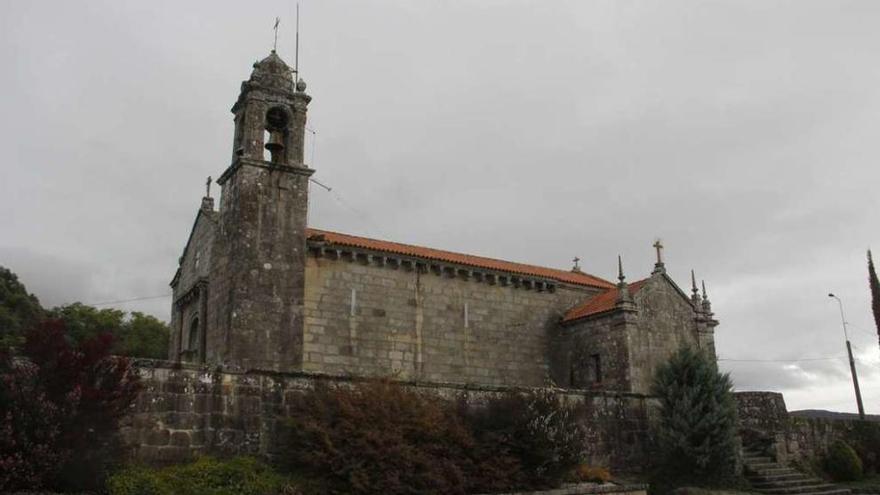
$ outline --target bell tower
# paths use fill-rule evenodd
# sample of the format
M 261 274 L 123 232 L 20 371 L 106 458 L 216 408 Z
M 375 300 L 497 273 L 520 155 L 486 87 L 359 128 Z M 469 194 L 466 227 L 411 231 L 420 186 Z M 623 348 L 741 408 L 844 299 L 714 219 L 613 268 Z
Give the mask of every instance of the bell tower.
M 231 164 L 217 181 L 222 188 L 217 232 L 214 238 L 210 293 L 208 297 L 208 327 L 206 331 L 206 358 L 207 362 L 243 368 L 285 371 L 298 369 L 302 363 L 304 281 L 309 177 L 315 171 L 302 163 L 307 106 L 311 99 L 305 92 L 305 84 L 301 79 L 295 82 L 292 69 L 273 50 L 268 57 L 254 64 L 250 78 L 242 83 L 239 97 L 232 109 L 235 126 Z

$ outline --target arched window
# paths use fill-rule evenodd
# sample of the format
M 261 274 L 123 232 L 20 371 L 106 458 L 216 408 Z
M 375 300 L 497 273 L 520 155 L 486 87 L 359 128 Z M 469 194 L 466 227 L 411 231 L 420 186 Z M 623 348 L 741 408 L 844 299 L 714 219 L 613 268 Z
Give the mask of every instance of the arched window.
M 198 355 L 200 337 L 199 334 L 199 320 L 197 317 L 192 319 L 189 330 L 188 339 L 188 343 L 187 350 L 193 353 L 193 357 Z

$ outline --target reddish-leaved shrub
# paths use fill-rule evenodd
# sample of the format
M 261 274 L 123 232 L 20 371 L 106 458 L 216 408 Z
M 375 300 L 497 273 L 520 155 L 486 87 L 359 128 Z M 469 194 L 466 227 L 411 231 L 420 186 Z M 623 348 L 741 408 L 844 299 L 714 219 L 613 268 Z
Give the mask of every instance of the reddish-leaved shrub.
M 450 403 L 432 395 L 415 392 L 385 380 L 375 380 L 348 386 L 318 384 L 290 406 L 287 441 L 283 447 L 283 456 L 290 468 L 326 480 L 330 492 L 364 494 L 382 493 L 387 495 L 419 493 L 466 494 L 469 463 L 468 451 L 473 447 L 473 439 Z
M 575 408 L 567 405 L 554 393 L 546 391 L 504 394 L 475 405 L 462 400 L 457 403 L 386 380 L 375 380 L 343 386 L 320 384 L 305 392 L 289 406 L 286 437 L 281 455 L 290 470 L 328 481 L 327 491 L 341 493 L 377 493 L 390 494 L 434 493 L 453 494 L 489 492 L 558 485 L 582 461 L 585 436 Z
M 28 332 L 22 349 L 23 356 L 14 358 L 7 355 L 0 360 L 0 466 L 10 465 L 16 469 L 0 469 L 0 489 L 51 487 L 55 489 L 82 490 L 101 488 L 109 465 L 120 460 L 120 446 L 116 433 L 119 419 L 135 399 L 139 390 L 139 380 L 128 359 L 110 356 L 112 337 L 103 335 L 74 346 L 68 341 L 63 323 L 50 320 L 42 323 Z
M 515 489 L 535 489 L 555 486 L 579 464 L 585 456 L 586 432 L 580 417 L 582 410 L 578 407 L 565 403 L 562 397 L 550 390 L 540 389 L 526 393 L 509 392 L 488 400 L 481 407 L 467 404 L 460 408 L 472 431 L 477 445 L 476 457 L 481 475 L 474 480 L 478 491 L 488 492 Z

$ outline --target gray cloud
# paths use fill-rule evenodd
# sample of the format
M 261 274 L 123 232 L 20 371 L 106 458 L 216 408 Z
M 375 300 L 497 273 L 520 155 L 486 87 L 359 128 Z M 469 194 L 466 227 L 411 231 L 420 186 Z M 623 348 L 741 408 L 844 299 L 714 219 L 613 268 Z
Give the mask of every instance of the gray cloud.
M 878 151 L 880 6 L 874 2 L 613 2 L 312 2 L 304 0 L 301 63 L 313 100 L 310 111 L 317 179 L 334 187 L 334 194 L 312 189 L 310 221 L 315 226 L 563 268 L 575 254 L 595 274 L 613 278 L 616 255 L 622 253 L 630 279 L 649 274 L 654 236 L 665 238 L 670 272 L 683 284 L 691 267 L 707 280 L 720 325 L 717 338 L 719 354 L 725 358 L 780 360 L 843 355 L 843 338 L 836 306 L 825 295 L 832 290 L 843 298 L 864 367 L 864 386 L 869 412 L 880 397 L 877 348 L 865 279 L 864 249 L 878 243 Z M 255 6 L 238 2 L 67 3 L 41 1 L 0 4 L 0 62 L 5 70 L 0 85 L 5 118 L 1 119 L 0 264 L 10 265 L 45 302 L 104 301 L 165 294 L 198 204 L 205 175 L 217 176 L 229 162 L 232 128 L 230 108 L 252 62 L 269 51 L 273 17 L 283 17 L 278 52 L 292 61 L 292 2 L 271 1 Z M 783 389 L 790 406 L 853 409 L 845 360 L 787 363 L 722 363 L 741 388 Z M 125 305 L 167 318 L 167 300 L 148 300 Z

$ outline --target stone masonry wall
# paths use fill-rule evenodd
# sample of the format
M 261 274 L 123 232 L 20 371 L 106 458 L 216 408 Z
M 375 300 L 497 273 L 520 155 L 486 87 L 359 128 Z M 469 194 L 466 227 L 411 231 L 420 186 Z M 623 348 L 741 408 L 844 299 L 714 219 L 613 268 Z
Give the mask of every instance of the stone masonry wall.
M 630 390 L 629 369 L 629 355 L 626 329 L 622 325 L 621 315 L 613 313 L 581 321 L 562 331 L 566 335 L 564 347 L 570 352 L 570 369 L 559 371 L 560 375 L 567 371 L 568 376 L 563 383 L 568 386 L 580 388 L 599 388 L 607 390 Z
M 359 259 L 322 257 L 309 255 L 306 267 L 305 328 L 302 370 L 363 376 L 392 375 L 404 380 L 505 385 L 543 386 L 548 383 L 550 338 L 563 312 L 596 290 L 588 288 L 559 286 L 553 291 L 499 285 L 416 269 L 376 265 Z
M 202 453 L 271 455 L 279 438 L 279 418 L 286 413 L 288 405 L 303 391 L 320 379 L 343 383 L 350 382 L 351 378 L 310 373 L 224 372 L 191 365 L 177 365 L 167 362 L 143 360 L 137 364 L 145 386 L 130 414 L 122 423 L 122 437 L 132 448 L 131 454 L 135 460 L 153 464 L 180 462 Z M 616 472 L 633 472 L 646 465 L 647 425 L 655 404 L 650 399 L 639 395 L 576 391 L 564 391 L 566 400 L 586 405 L 587 414 L 585 420 L 589 431 L 587 441 L 590 464 L 609 467 Z M 464 396 L 473 402 L 509 389 L 498 387 L 471 387 L 453 384 L 432 384 L 409 381 L 402 384 L 453 398 Z
M 629 371 L 631 392 L 648 393 L 655 370 L 683 346 L 699 347 L 694 307 L 682 294 L 665 275 L 655 275 L 633 296 L 638 308 L 637 325 L 628 328 Z
M 767 449 L 782 462 L 789 462 L 822 458 L 834 441 L 845 439 L 848 433 L 852 431 L 857 421 L 819 418 L 811 418 L 793 417 L 788 414 L 782 394 L 769 392 L 739 392 L 735 394 L 741 431 L 745 445 L 756 444 Z

